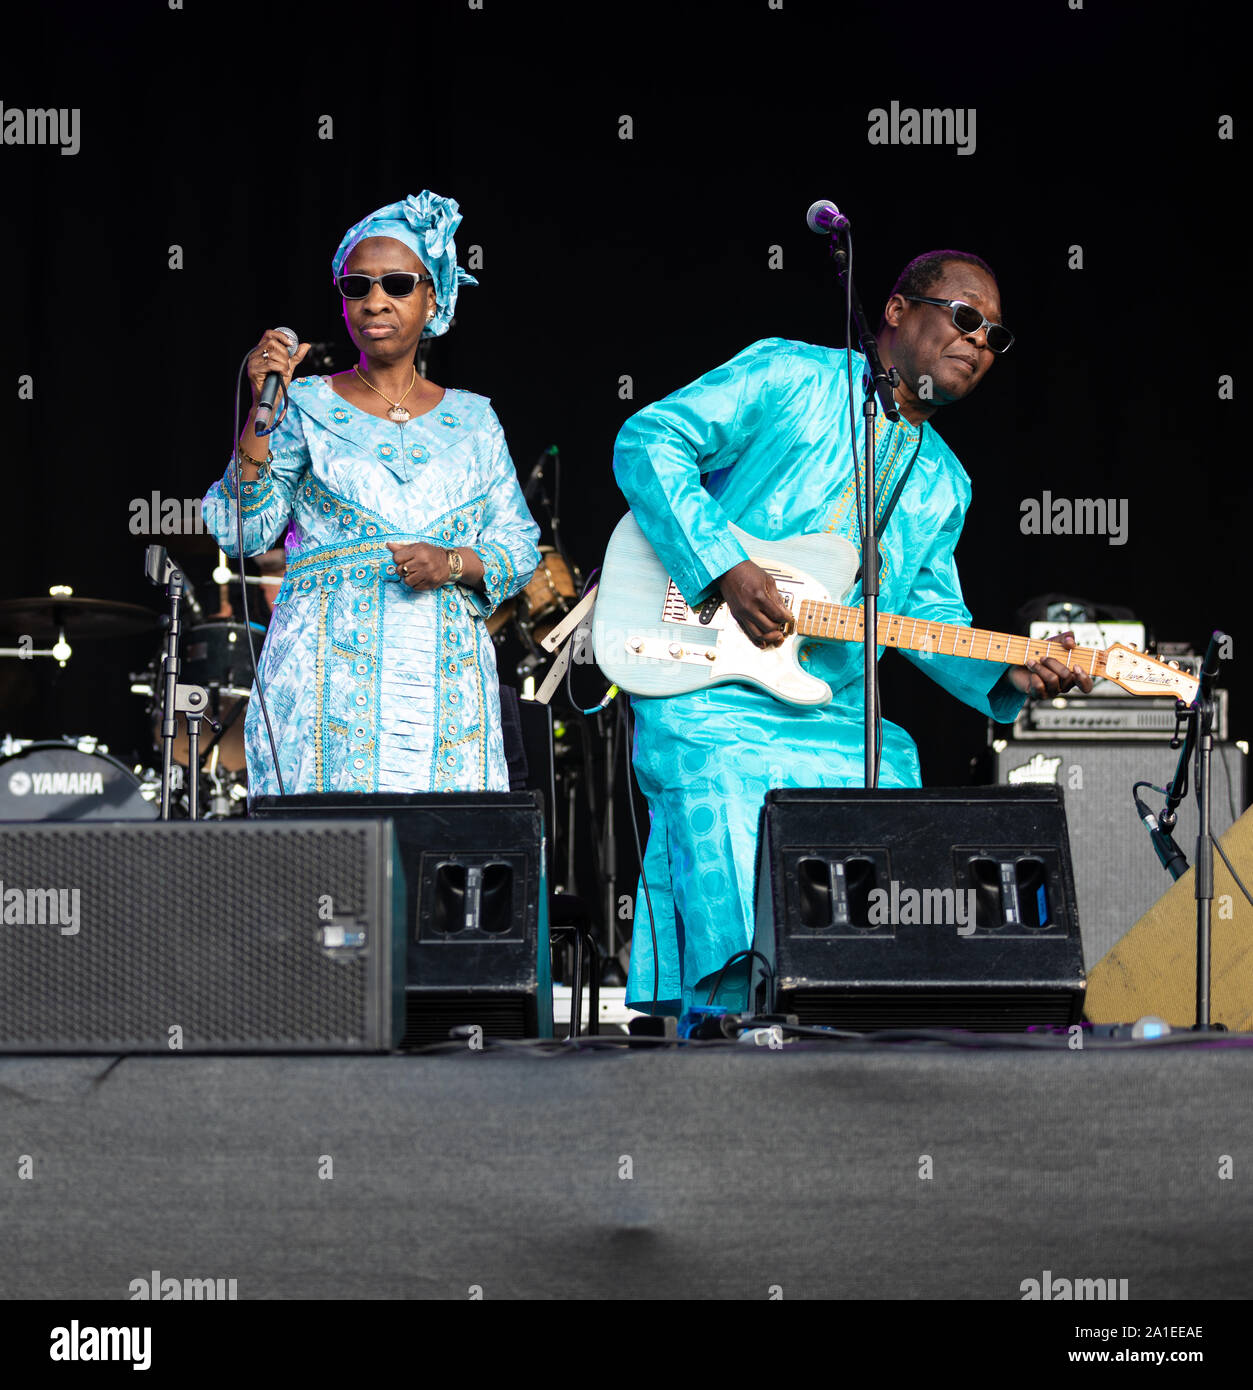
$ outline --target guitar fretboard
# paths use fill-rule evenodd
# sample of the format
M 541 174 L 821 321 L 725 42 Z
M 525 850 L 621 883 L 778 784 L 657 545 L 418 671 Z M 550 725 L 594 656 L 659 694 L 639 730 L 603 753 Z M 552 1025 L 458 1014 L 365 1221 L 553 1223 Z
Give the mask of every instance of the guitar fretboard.
M 889 614 L 877 615 L 877 645 L 1019 665 L 1029 660 L 1059 659 L 1070 668 L 1081 670 L 1093 677 L 1105 676 L 1105 651 L 1080 647 L 1068 648 L 1059 641 L 1048 641 L 981 629 L 963 627 Z M 865 609 L 804 599 L 797 616 L 797 632 L 804 636 L 834 641 L 864 641 Z

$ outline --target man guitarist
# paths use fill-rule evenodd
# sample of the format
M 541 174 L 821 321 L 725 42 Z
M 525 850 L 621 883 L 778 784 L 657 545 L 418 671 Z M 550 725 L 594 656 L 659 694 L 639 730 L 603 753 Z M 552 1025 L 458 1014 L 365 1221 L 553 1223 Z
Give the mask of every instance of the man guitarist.
M 613 471 L 637 522 L 689 605 L 719 594 L 749 638 L 762 648 L 781 644 L 791 620 L 773 580 L 749 558 L 727 523 L 769 541 L 816 531 L 840 534 L 858 548 L 858 512 L 850 431 L 849 367 L 860 458 L 864 458 L 861 355 L 769 338 L 627 420 L 616 441 Z M 752 945 L 758 815 L 768 788 L 863 785 L 863 653 L 859 643 L 812 643 L 801 652 L 804 668 L 830 685 L 835 697 L 825 708 L 797 708 L 743 682 L 662 698 L 637 698 L 635 765 L 653 817 L 644 863 L 659 947 L 655 963 L 642 893 L 638 900 L 627 994 L 633 1008 L 676 1014 L 704 1001 L 726 960 Z M 941 406 L 967 397 L 1014 339 L 1002 325 L 998 283 L 984 260 L 966 253 L 944 249 L 915 258 L 901 274 L 883 311 L 879 342 L 884 367 L 897 367 L 900 421 L 875 420 L 876 531 L 881 533 L 880 611 L 961 626 L 970 625 L 953 557 L 972 490 L 966 473 L 929 421 Z M 999 721 L 1012 721 L 1026 696 L 1053 696 L 1077 684 L 1087 692 L 1092 680 L 1056 658 L 1019 667 L 907 650 L 903 654 L 957 698 Z M 921 786 L 917 748 L 903 728 L 882 720 L 881 787 Z M 726 972 L 716 1002 L 744 1008 L 749 970 L 746 964 Z M 860 584 L 847 602 L 860 603 Z

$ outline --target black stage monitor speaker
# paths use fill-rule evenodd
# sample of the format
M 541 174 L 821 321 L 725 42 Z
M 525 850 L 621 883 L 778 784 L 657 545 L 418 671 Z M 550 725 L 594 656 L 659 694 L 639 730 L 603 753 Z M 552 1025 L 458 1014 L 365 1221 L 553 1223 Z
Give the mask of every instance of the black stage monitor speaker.
M 406 944 L 406 1024 L 401 1046 L 448 1041 L 451 1028 L 476 1025 L 489 1037 L 552 1037 L 552 996 L 541 795 L 534 793 L 352 793 L 258 798 L 252 814 L 264 817 L 387 816 L 393 821 L 408 886 L 404 922 Z
M 391 826 L 385 822 L 353 820 L 301 825 L 237 821 L 134 824 L 11 824 L 0 827 L 0 1051 L 77 1053 L 188 1052 L 383 1052 L 397 1045 L 402 1017 L 403 941 L 399 929 L 405 890 Z
M 1064 787 L 1085 958 L 1090 968 L 1107 955 L 1137 921 L 1167 892 L 1173 882 L 1160 864 L 1147 831 L 1135 811 L 1131 793 L 1133 782 L 1144 780 L 1165 788 L 1173 777 L 1179 754 L 1164 737 L 1161 742 L 1029 741 L 994 744 L 996 782 L 1018 789 L 1038 783 Z M 1216 742 L 1211 762 L 1211 813 L 1213 834 L 1223 835 L 1244 810 L 1246 755 L 1238 744 Z M 1174 838 L 1191 864 L 1196 849 L 1198 818 L 1190 768 L 1188 797 L 1181 806 Z M 1142 789 L 1140 794 L 1155 814 L 1163 808 L 1164 796 Z
M 1058 788 L 868 790 L 860 789 L 778 790 L 767 793 L 762 813 L 758 856 L 756 946 L 774 965 L 772 1011 L 795 1014 L 803 1022 L 859 1031 L 905 1027 L 953 1027 L 987 1032 L 1074 1023 L 1081 1016 L 1085 982 L 1062 795 Z M 771 992 L 758 976 L 752 1001 L 759 1009 Z

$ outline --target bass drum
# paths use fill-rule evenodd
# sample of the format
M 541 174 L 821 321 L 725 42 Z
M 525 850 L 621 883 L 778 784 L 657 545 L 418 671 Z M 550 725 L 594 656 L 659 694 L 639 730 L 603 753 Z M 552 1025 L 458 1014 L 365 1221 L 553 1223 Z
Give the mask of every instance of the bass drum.
M 100 748 L 93 739 L 32 742 L 13 755 L 0 760 L 0 821 L 155 820 L 159 815 L 159 789 L 135 776 L 126 766 Z

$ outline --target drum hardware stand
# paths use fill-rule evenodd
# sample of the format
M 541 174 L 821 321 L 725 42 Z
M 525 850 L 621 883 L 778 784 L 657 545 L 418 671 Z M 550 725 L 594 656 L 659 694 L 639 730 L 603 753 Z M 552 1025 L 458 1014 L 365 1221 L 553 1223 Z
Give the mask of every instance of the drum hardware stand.
M 577 884 L 575 862 L 576 858 L 575 830 L 577 823 L 577 801 L 579 778 L 577 766 L 564 770 L 567 785 L 566 790 L 567 814 L 566 847 L 566 862 L 565 891 L 575 893 Z
M 211 682 L 209 690 L 213 715 L 210 721 L 215 730 L 200 756 L 202 761 L 207 761 L 214 750 L 219 748 L 222 740 L 239 718 L 244 708 L 244 701 L 239 699 L 227 715 L 218 722 L 221 715 L 221 686 L 216 682 Z
M 199 815 L 199 737 L 201 720 L 207 718 L 214 729 L 220 731 L 220 725 L 207 714 L 208 696 L 205 687 L 179 684 L 179 645 L 181 634 L 181 611 L 185 582 L 185 575 L 171 559 L 164 546 L 148 545 L 145 554 L 145 576 L 154 584 L 165 589 L 170 601 L 170 614 L 161 621 L 168 628 L 163 670 L 164 688 L 162 730 L 162 759 L 160 819 L 167 822 L 170 818 L 173 745 L 176 737 L 178 712 L 185 715 L 188 732 L 188 785 L 189 819 L 196 820 Z
M 59 665 L 63 668 L 72 654 L 72 649 L 65 639 L 64 630 L 59 630 L 57 642 L 49 649 L 32 649 L 0 647 L 0 657 L 12 657 L 24 660 L 36 657 L 50 657 L 56 659 Z
M 211 741 L 204 755 L 207 766 L 204 773 L 209 783 L 208 807 L 204 814 L 204 819 L 226 819 L 231 817 L 230 799 L 220 772 L 220 751 L 218 747 L 222 736 L 226 732 L 224 727 Z
M 38 657 L 50 657 L 56 660 L 63 669 L 72 654 L 72 647 L 66 642 L 63 624 L 58 626 L 58 637 L 51 649 L 0 648 L 0 657 L 15 657 L 22 660 Z M 70 597 L 73 591 L 69 586 L 55 585 L 49 589 L 49 598 Z
M 602 827 L 602 847 L 601 864 L 605 890 L 607 957 L 616 958 L 618 948 L 616 927 L 617 885 L 617 856 L 616 851 L 615 796 L 617 738 L 618 720 L 606 712 L 596 715 L 596 726 L 604 747 L 604 772 L 605 782 Z

